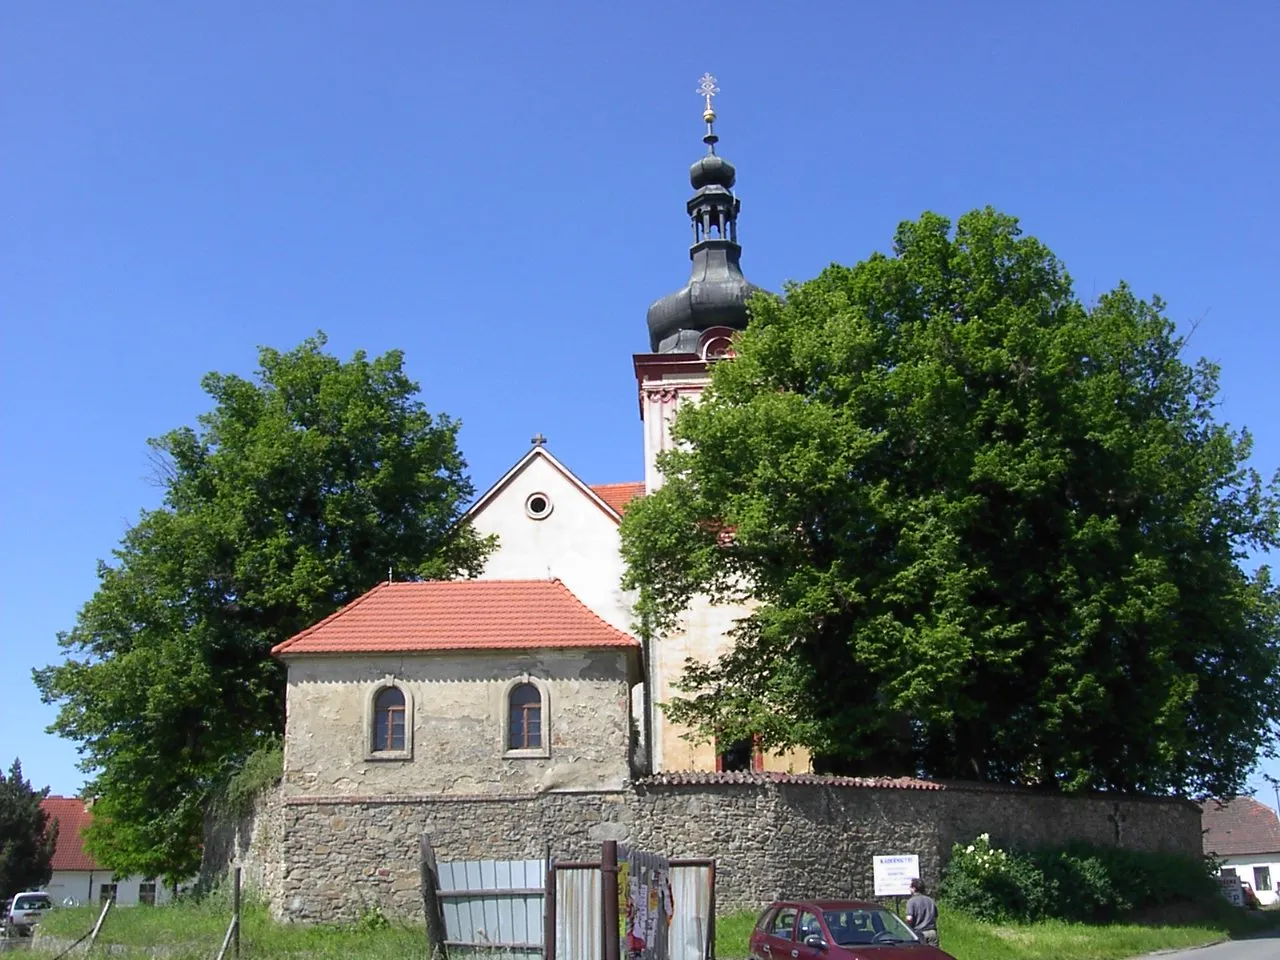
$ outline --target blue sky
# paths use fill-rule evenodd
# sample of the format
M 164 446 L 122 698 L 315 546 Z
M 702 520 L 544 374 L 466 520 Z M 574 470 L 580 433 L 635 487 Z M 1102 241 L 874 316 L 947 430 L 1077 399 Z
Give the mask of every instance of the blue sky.
M 987 203 L 1015 215 L 1065 261 L 1085 299 L 1126 278 L 1142 295 L 1162 294 L 1180 324 L 1198 324 L 1189 350 L 1222 363 L 1223 418 L 1255 431 L 1257 465 L 1269 474 L 1280 462 L 1274 369 L 1279 352 L 1280 172 L 1280 7 L 1273 3 L 781 3 L 691 4 L 339 2 L 74 3 L 10 0 L 0 41 L 0 344 L 0 536 L 0 759 L 20 755 L 34 783 L 67 794 L 81 785 L 73 746 L 42 732 L 54 714 L 39 703 L 28 672 L 57 658 L 56 638 L 95 588 L 95 569 L 141 509 L 157 504 L 144 442 L 207 409 L 198 381 L 207 370 L 252 372 L 259 343 L 287 349 L 321 328 L 338 354 L 401 348 L 430 408 L 462 418 L 461 443 L 481 490 L 544 432 L 556 454 L 591 483 L 640 479 L 643 453 L 630 355 L 647 349 L 644 309 L 687 277 L 687 167 L 702 151 L 698 76 L 718 76 L 721 152 L 738 166 L 744 272 L 769 289 L 886 248 L 897 223 L 931 209 L 953 217 Z

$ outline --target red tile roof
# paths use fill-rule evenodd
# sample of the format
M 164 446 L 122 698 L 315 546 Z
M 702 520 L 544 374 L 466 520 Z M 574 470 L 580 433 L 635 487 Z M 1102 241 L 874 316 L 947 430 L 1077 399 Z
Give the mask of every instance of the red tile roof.
M 645 482 L 627 482 L 621 483 L 592 485 L 591 490 L 618 513 L 623 514 L 631 501 L 645 495 Z
M 91 822 L 92 814 L 82 799 L 48 795 L 41 803 L 42 808 L 48 815 L 50 819 L 58 821 L 58 833 L 54 855 L 52 859 L 52 869 L 58 871 L 99 871 L 104 869 L 84 850 L 82 833 Z
M 622 648 L 639 646 L 635 639 L 604 621 L 558 580 L 476 580 L 382 583 L 317 624 L 274 647 L 274 655 L 556 648 Z
M 905 777 L 857 777 L 777 772 L 727 772 L 671 771 L 645 777 L 637 781 L 643 785 L 670 786 L 734 784 L 760 785 L 770 783 L 819 785 L 824 786 L 937 791 L 947 789 L 943 783 Z
M 1203 804 L 1202 825 L 1204 829 L 1203 848 L 1205 853 L 1225 857 L 1267 853 L 1272 854 L 1280 853 L 1280 819 L 1272 808 L 1249 797 L 1240 797 L 1226 802 L 1208 800 Z

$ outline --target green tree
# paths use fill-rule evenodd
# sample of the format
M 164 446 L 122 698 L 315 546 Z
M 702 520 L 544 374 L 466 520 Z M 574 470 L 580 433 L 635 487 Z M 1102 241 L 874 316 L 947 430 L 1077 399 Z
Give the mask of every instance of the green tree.
M 57 821 L 50 821 L 41 804 L 49 792 L 47 788 L 36 791 L 23 776 L 20 760 L 14 759 L 7 778 L 0 769 L 0 904 L 20 891 L 42 888 L 52 877 L 52 859 L 55 851 L 58 828 Z
M 1265 568 L 1247 576 L 1241 563 L 1278 543 L 1277 487 L 1247 467 L 1250 437 L 1215 421 L 1217 370 L 1209 363 L 1184 364 L 1182 341 L 1157 298 L 1146 303 L 1123 284 L 1089 307 L 1080 302 L 1061 263 L 1012 219 L 988 209 L 951 223 L 935 214 L 899 226 L 893 251 L 850 267 L 833 265 L 811 282 L 789 286 L 784 300 L 758 296 L 733 360 L 716 364 L 703 403 L 682 408 L 673 426 L 681 446 L 660 458 L 667 485 L 629 509 L 621 531 L 643 629 L 658 638 L 695 594 L 720 602 L 754 601 L 730 652 L 714 663 L 690 662 L 667 712 L 705 738 L 759 734 L 768 747 L 809 747 L 819 770 L 859 773 L 914 773 L 1057 787 L 1234 793 L 1272 739 L 1280 709 L 1280 600 Z
M 456 443 L 457 422 L 427 413 L 395 350 L 371 361 L 361 351 L 345 363 L 325 353 L 321 334 L 288 353 L 262 348 L 256 379 L 209 373 L 202 383 L 215 405 L 193 428 L 180 428 L 150 442 L 159 465 L 165 500 L 159 509 L 146 511 L 124 537 L 111 564 L 99 564 L 99 588 L 80 612 L 74 629 L 60 638 L 66 659 L 33 674 L 45 700 L 61 706 L 53 731 L 79 742 L 97 801 L 87 845 L 102 862 L 119 872 L 186 878 L 199 866 L 202 813 L 210 794 L 248 755 L 282 733 L 285 673 L 269 650 L 372 587 L 393 570 L 398 577 L 437 578 L 477 573 L 491 545 L 461 520 L 473 490 Z

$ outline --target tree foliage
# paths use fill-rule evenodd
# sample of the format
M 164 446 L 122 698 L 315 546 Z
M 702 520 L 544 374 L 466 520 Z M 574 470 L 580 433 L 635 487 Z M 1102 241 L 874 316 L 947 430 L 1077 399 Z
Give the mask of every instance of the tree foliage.
M 41 804 L 49 789 L 35 790 L 23 776 L 20 760 L 15 759 L 7 777 L 0 769 L 0 904 L 19 892 L 43 887 L 52 877 L 52 859 L 55 851 L 58 829 L 57 821 L 51 821 Z
M 434 578 L 477 572 L 490 545 L 461 520 L 473 490 L 456 442 L 457 422 L 427 413 L 395 350 L 370 361 L 361 351 L 345 363 L 325 353 L 322 334 L 287 353 L 262 348 L 256 379 L 209 373 L 202 382 L 214 405 L 193 428 L 183 427 L 150 442 L 161 466 L 164 505 L 144 513 L 122 539 L 113 564 L 99 564 L 99 588 L 80 612 L 74 629 L 60 638 L 66 660 L 34 673 L 45 700 L 61 705 L 53 731 L 79 742 L 98 800 L 87 843 L 98 859 L 119 872 L 185 878 L 198 866 L 202 813 L 211 787 L 283 730 L 284 670 L 268 654 L 272 647 L 342 606 L 388 576 Z
M 733 360 L 716 364 L 703 402 L 681 408 L 672 428 L 680 446 L 661 457 L 666 486 L 630 508 L 623 524 L 624 552 L 646 630 L 667 631 L 693 595 L 752 604 L 730 651 L 715 663 L 690 663 L 668 713 L 706 737 L 761 736 L 766 746 L 810 748 L 818 769 L 859 773 L 914 773 L 1061 787 L 1233 793 L 1271 740 L 1280 711 L 1280 600 L 1265 568 L 1248 576 L 1241 562 L 1278 542 L 1277 488 L 1248 467 L 1250 436 L 1216 421 L 1218 370 L 1208 362 L 1183 363 L 1184 346 L 1159 299 L 1144 302 L 1123 284 L 1088 307 L 1080 302 L 1061 263 L 1011 218 L 987 209 L 951 223 L 935 214 L 900 225 L 892 252 L 788 288 L 785 301 L 758 296 Z

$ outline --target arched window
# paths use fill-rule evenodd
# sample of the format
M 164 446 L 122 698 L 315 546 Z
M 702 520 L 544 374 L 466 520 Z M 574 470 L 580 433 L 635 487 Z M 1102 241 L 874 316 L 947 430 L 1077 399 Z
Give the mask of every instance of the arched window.
M 509 695 L 509 736 L 508 749 L 515 750 L 541 749 L 543 744 L 542 701 L 541 691 L 534 684 L 526 682 L 514 686 Z
M 406 747 L 406 709 L 404 692 L 397 686 L 387 686 L 379 691 L 374 702 L 373 751 L 378 752 L 405 751 Z

